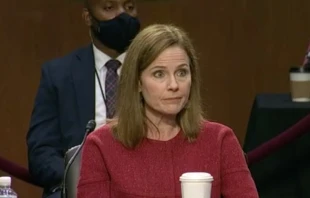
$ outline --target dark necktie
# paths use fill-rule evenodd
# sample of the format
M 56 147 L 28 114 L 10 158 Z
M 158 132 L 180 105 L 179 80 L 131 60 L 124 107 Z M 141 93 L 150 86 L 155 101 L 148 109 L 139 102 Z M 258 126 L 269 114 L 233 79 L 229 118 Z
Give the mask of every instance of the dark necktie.
M 120 66 L 121 65 L 120 61 L 116 60 L 110 60 L 104 65 L 107 67 L 107 71 L 105 83 L 106 109 L 107 114 L 107 118 L 113 118 L 115 112 L 116 92 L 118 81 L 118 77 L 117 70 Z

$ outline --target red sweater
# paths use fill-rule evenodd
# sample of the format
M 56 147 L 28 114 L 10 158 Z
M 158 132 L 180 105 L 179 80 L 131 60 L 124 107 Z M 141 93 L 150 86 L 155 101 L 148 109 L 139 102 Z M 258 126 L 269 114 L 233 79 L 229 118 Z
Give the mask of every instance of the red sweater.
M 184 137 L 181 132 L 175 137 L 168 141 L 161 141 L 144 139 L 140 146 L 133 150 L 126 149 L 121 143 L 114 138 L 108 126 L 103 126 L 89 135 L 84 146 L 82 158 L 80 179 L 78 187 L 78 198 L 181 198 L 181 189 L 179 178 L 184 172 L 192 172 L 194 171 L 210 173 L 214 178 L 212 186 L 212 198 L 220 198 L 221 194 L 226 198 L 258 198 L 257 190 L 249 172 L 242 150 L 232 130 L 224 125 L 212 122 L 206 122 L 203 129 L 195 142 L 189 143 Z

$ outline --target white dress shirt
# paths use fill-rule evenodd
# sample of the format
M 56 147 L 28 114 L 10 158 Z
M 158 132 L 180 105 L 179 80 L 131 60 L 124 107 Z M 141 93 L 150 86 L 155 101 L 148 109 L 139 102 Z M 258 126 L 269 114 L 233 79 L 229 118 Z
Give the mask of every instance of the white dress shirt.
M 106 106 L 102 94 L 101 90 L 100 85 L 96 76 L 94 73 L 95 77 L 95 114 L 96 128 L 100 127 L 106 123 Z M 95 67 L 99 76 L 102 87 L 103 93 L 105 93 L 105 81 L 107 70 L 105 66 L 106 63 L 112 58 L 98 49 L 95 45 L 93 45 L 93 49 L 95 62 Z M 122 63 L 123 63 L 125 56 L 125 52 L 118 57 L 116 58 Z M 121 68 L 121 66 L 117 71 L 118 75 L 120 74 Z

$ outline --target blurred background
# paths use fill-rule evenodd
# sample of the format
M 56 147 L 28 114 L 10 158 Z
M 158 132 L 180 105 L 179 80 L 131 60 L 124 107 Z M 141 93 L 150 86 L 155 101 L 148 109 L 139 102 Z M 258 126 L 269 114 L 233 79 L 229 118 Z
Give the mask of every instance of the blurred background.
M 289 67 L 302 64 L 310 38 L 310 20 L 309 16 L 310 0 L 262 0 L 258 1 L 242 0 L 233 0 L 214 1 L 208 0 L 138 0 L 138 11 L 143 26 L 155 23 L 172 23 L 183 27 L 190 35 L 198 52 L 202 78 L 202 92 L 204 108 L 209 119 L 223 123 L 231 127 L 235 132 L 242 146 L 243 145 L 250 113 L 255 96 L 259 93 L 289 93 Z M 40 68 L 43 62 L 63 55 L 90 42 L 87 28 L 84 24 L 81 15 L 83 5 L 80 1 L 64 0 L 12 0 L 1 2 L 0 23 L 0 56 L 1 60 L 0 75 L 0 121 L 1 125 L 0 150 L 0 155 L 27 168 L 27 158 L 25 138 L 27 132 L 34 99 L 40 78 Z M 17 179 L 13 179 L 13 186 L 21 198 L 40 197 L 42 190 Z M 0 171 L 0 175 L 6 174 Z

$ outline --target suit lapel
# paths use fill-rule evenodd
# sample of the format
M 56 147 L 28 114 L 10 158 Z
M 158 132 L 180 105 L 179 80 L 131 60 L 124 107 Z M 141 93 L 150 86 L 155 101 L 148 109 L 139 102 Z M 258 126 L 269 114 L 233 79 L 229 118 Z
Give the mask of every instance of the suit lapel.
M 92 45 L 91 45 L 77 52 L 76 57 L 75 63 L 71 64 L 72 75 L 78 108 L 78 112 L 81 126 L 85 127 L 88 121 L 95 118 L 95 67 L 93 51 Z

